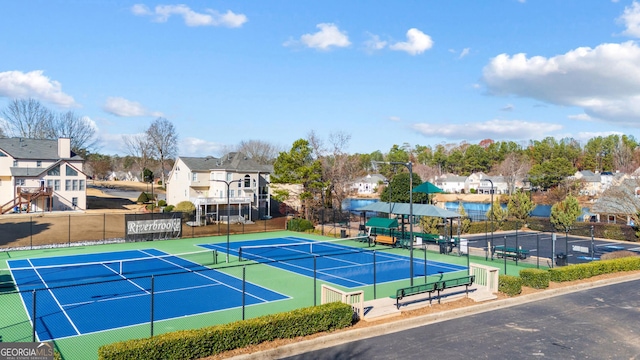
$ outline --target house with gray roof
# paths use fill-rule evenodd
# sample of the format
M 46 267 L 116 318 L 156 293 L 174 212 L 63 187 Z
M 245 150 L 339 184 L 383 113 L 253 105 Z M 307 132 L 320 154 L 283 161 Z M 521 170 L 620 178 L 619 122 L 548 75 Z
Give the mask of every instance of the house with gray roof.
M 595 202 L 590 209 L 592 213 L 596 214 L 598 222 L 626 224 L 631 225 L 634 219 L 640 211 L 640 179 L 636 178 L 625 178 L 619 185 L 609 187 Z
M 191 201 L 196 207 L 198 220 L 193 223 L 197 225 L 203 225 L 209 222 L 219 221 L 246 222 L 264 216 L 270 216 L 271 210 L 269 206 L 271 198 L 269 188 L 270 175 L 273 171 L 273 166 L 260 164 L 240 152 L 231 152 L 219 158 L 211 156 L 203 157 L 178 157 L 175 162 L 166 182 L 166 195 L 168 204 L 175 205 L 183 201 Z
M 84 159 L 71 151 L 71 138 L 61 138 L 56 140 L 17 138 L 0 138 L 0 201 L 2 214 L 13 212 L 34 212 L 66 210 L 86 210 L 86 175 L 83 171 Z

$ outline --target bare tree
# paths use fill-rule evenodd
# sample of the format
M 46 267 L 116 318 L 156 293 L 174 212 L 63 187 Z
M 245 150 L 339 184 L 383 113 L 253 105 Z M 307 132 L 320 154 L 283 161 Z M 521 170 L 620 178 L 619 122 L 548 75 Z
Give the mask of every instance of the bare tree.
M 280 147 L 265 141 L 259 140 L 250 140 L 246 141 L 242 140 L 236 150 L 245 154 L 252 159 L 262 165 L 273 164 L 279 153 L 284 150 Z
M 360 176 L 359 169 L 360 169 L 358 157 L 349 155 L 346 151 L 350 141 L 351 135 L 341 132 L 331 133 L 328 140 L 329 150 L 323 147 L 324 142 L 320 139 L 313 132 L 309 134 L 311 148 L 318 154 L 322 164 L 323 176 L 323 180 L 328 184 L 328 190 L 327 194 L 332 197 L 331 202 L 334 207 L 340 209 L 342 201 L 350 195 L 351 185 L 355 177 Z
M 10 136 L 15 136 L 36 139 L 46 139 L 51 137 L 51 129 L 54 117 L 52 112 L 38 101 L 30 98 L 31 99 L 15 99 L 4 109 L 0 112 L 0 116 L 4 119 L 5 133 Z
M 177 132 L 173 124 L 165 118 L 160 117 L 156 119 L 146 131 L 147 141 L 152 151 L 152 155 L 159 157 L 161 169 L 161 178 L 163 186 L 165 185 L 165 162 L 167 158 L 171 158 L 177 155 L 178 150 L 178 146 L 177 142 L 178 138 Z
M 123 135 L 123 140 L 125 145 L 127 149 L 128 154 L 134 158 L 138 164 L 140 168 L 141 175 L 141 179 L 144 179 L 144 169 L 148 167 L 151 162 L 154 149 L 148 138 L 145 134 L 137 134 L 133 135 Z
M 68 112 L 57 114 L 52 124 L 50 137 L 53 138 L 67 137 L 71 139 L 71 147 L 74 152 L 83 156 L 85 156 L 88 151 L 96 146 L 97 142 L 96 137 L 96 130 L 93 123 L 88 118 L 80 116 L 72 111 L 68 111 Z
M 509 195 L 513 193 L 515 189 L 515 185 L 518 180 L 523 178 L 529 171 L 531 167 L 529 160 L 523 154 L 511 153 L 506 156 L 504 161 L 497 166 L 496 170 L 503 175 L 503 177 L 508 186 Z

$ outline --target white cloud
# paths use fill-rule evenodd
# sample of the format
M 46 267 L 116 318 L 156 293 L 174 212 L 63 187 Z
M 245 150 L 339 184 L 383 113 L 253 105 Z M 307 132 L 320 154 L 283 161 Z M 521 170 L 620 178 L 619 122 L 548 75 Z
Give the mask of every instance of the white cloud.
M 42 70 L 36 70 L 26 73 L 19 71 L 12 71 L 0 72 L 0 96 L 11 98 L 31 98 L 52 103 L 64 107 L 77 106 L 73 97 L 63 92 L 61 88 L 61 84 L 57 81 L 52 80 L 44 75 Z
M 182 17 L 186 25 L 191 27 L 204 26 L 222 26 L 232 28 L 240 27 L 248 21 L 246 15 L 242 14 L 237 14 L 229 10 L 223 14 L 215 10 L 210 9 L 206 9 L 204 14 L 193 11 L 189 6 L 183 4 L 175 5 L 159 5 L 152 11 L 146 6 L 142 4 L 135 4 L 131 9 L 133 14 L 139 16 L 155 16 L 155 20 L 159 22 L 166 22 L 173 15 L 183 16 Z
M 390 49 L 400 51 L 404 51 L 412 55 L 420 54 L 429 49 L 433 46 L 433 42 L 430 36 L 415 28 L 411 28 L 406 32 L 407 42 L 398 42 L 389 46 Z
M 593 119 L 588 115 L 586 114 L 577 114 L 575 115 L 569 115 L 568 118 L 572 120 L 585 121 L 589 121 Z
M 526 54 L 520 53 L 512 56 L 505 54 L 497 55 L 483 70 L 483 80 L 489 92 L 496 95 L 513 95 L 531 98 L 557 105 L 581 107 L 587 115 L 606 121 L 611 121 L 638 127 L 640 118 L 640 48 L 633 40 L 620 44 L 612 43 L 602 44 L 594 48 L 584 47 L 575 49 L 564 54 L 548 58 L 540 56 L 527 58 Z
M 225 145 L 191 137 L 181 138 L 179 147 L 181 156 L 203 156 L 220 154 L 225 147 Z
M 108 113 L 118 116 L 123 117 L 136 117 L 149 116 L 160 117 L 164 115 L 160 112 L 155 112 L 149 111 L 143 107 L 140 103 L 133 101 L 128 100 L 121 97 L 108 97 L 103 106 L 103 110 Z
M 387 45 L 387 41 L 380 40 L 379 35 L 369 34 L 369 40 L 365 41 L 364 45 L 367 50 L 372 52 L 373 51 L 381 50 L 385 48 Z
M 388 119 L 391 121 L 395 122 L 399 122 L 401 120 L 400 117 L 396 116 L 390 116 Z
M 508 104 L 506 105 L 502 108 L 499 110 L 504 111 L 512 111 L 514 110 L 514 106 L 512 104 Z
M 617 19 L 619 22 L 624 24 L 626 28 L 623 34 L 629 36 L 633 37 L 640 38 L 640 3 L 635 1 L 629 6 L 625 7 L 624 13 Z
M 461 52 L 458 58 L 461 59 L 467 56 L 470 52 L 470 48 L 464 48 Z
M 516 120 L 499 120 L 495 119 L 481 123 L 451 124 L 446 124 L 438 123 L 434 124 L 424 123 L 413 124 L 412 128 L 422 134 L 428 137 L 441 137 L 453 140 L 477 140 L 489 138 L 496 139 L 528 139 L 542 137 L 552 132 L 562 129 L 561 125 L 549 123 L 531 122 Z
M 301 36 L 299 41 L 291 40 L 287 41 L 282 45 L 287 46 L 293 46 L 300 43 L 308 47 L 323 50 L 328 50 L 332 47 L 346 47 L 351 44 L 345 31 L 340 31 L 336 24 L 328 23 L 321 23 L 315 26 L 320 29 L 318 32 L 311 34 L 305 34 Z

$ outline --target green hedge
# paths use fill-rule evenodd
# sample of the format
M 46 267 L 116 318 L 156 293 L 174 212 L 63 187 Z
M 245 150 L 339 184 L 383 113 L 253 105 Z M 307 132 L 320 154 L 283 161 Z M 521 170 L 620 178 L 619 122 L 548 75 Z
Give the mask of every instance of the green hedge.
M 108 360 L 143 359 L 196 359 L 211 356 L 222 352 L 277 339 L 298 337 L 347 327 L 352 324 L 353 311 L 350 305 L 336 302 L 318 306 L 294 310 L 289 312 L 276 314 L 195 330 L 187 330 L 168 333 L 146 339 L 139 339 L 120 342 L 102 346 L 98 351 L 99 359 Z
M 604 274 L 627 271 L 640 270 L 640 257 L 628 257 L 626 258 L 608 260 L 603 260 L 587 263 L 571 265 L 563 267 L 549 269 L 550 279 L 551 281 L 558 282 L 570 281 L 582 279 Z
M 499 275 L 498 290 L 503 293 L 509 296 L 514 296 L 520 294 L 522 290 L 522 280 L 520 277 L 509 275 Z
M 544 289 L 549 287 L 550 280 L 550 276 L 549 272 L 541 269 L 524 269 L 519 272 L 520 277 L 522 280 L 522 285 L 533 288 L 538 289 Z
M 293 218 L 288 221 L 287 229 L 291 231 L 303 232 L 309 230 L 314 229 L 314 227 L 311 221 L 305 219 L 299 218 Z

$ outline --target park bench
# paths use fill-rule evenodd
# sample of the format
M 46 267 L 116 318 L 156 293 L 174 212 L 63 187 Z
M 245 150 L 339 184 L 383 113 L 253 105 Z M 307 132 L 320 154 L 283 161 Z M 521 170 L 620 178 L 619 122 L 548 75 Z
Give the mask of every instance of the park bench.
M 526 259 L 529 254 L 529 250 L 518 248 L 506 247 L 502 245 L 499 245 L 494 247 L 493 253 L 499 258 L 512 258 L 514 261 L 518 259 Z
M 432 293 L 437 292 L 438 301 L 440 304 L 440 292 L 446 289 L 464 286 L 466 287 L 465 291 L 468 295 L 468 287 L 474 283 L 475 275 L 446 280 L 441 280 L 424 284 L 398 289 L 396 293 L 396 305 L 399 310 L 400 306 L 400 300 L 409 296 L 428 293 L 429 297 L 429 302 L 431 305 L 432 299 Z
M 374 242 L 377 243 L 388 245 L 395 246 L 396 242 L 396 237 L 389 236 L 385 235 L 376 235 L 375 238 Z

